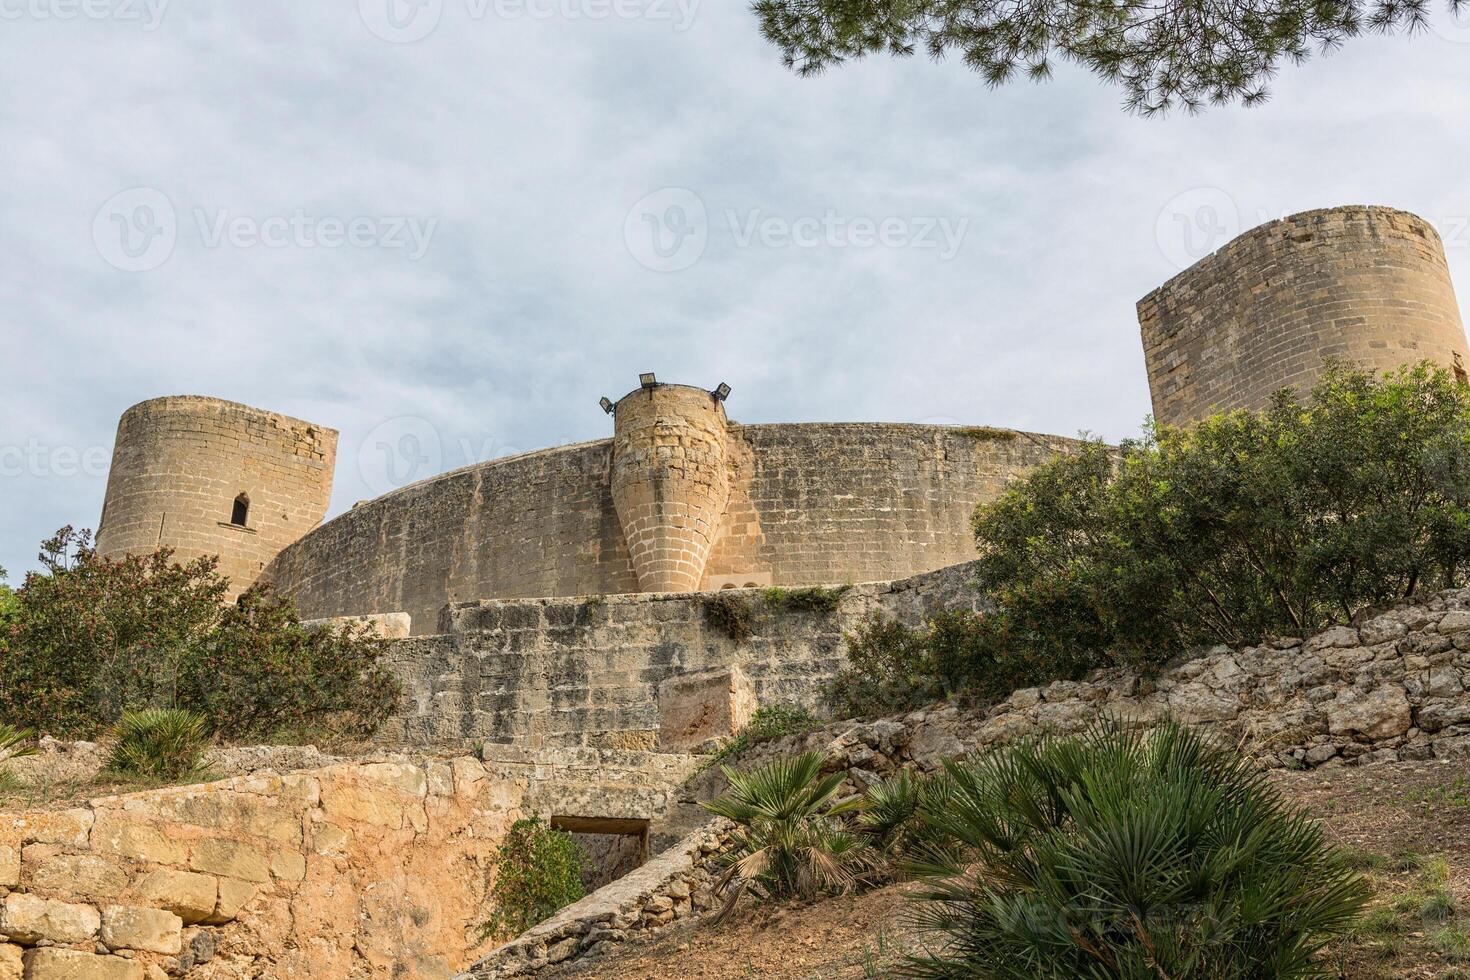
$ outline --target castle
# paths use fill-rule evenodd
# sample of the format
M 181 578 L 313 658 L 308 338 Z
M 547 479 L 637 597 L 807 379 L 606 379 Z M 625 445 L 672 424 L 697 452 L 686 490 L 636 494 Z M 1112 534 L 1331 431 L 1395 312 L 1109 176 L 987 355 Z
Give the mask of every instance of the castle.
M 614 422 L 612 438 L 500 459 L 437 476 L 368 501 L 324 524 L 331 491 L 338 433 L 324 426 L 206 397 L 164 397 L 129 408 L 119 426 L 97 543 L 104 556 L 174 547 L 181 558 L 217 553 L 236 594 L 256 581 L 271 581 L 311 618 L 407 612 L 415 634 L 433 633 L 444 606 L 463 601 L 705 591 L 731 587 L 794 586 L 903 579 L 974 558 L 969 515 L 1029 469 L 1076 444 L 1072 439 L 980 427 L 891 424 L 739 424 L 726 417 L 727 385 L 713 390 L 659 382 L 651 373 L 618 402 L 603 401 Z M 1387 208 L 1354 206 L 1302 213 L 1254 228 L 1149 294 L 1137 305 L 1155 417 L 1179 425 L 1216 410 L 1260 407 L 1282 386 L 1308 387 L 1332 358 L 1379 370 L 1427 359 L 1463 372 L 1466 340 L 1439 236 L 1424 219 Z

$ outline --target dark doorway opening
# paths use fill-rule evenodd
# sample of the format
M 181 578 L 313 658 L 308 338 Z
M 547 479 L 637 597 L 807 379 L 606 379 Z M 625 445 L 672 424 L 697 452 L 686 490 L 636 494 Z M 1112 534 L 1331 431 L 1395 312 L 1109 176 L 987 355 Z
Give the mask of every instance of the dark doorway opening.
M 569 834 L 588 856 L 581 879 L 588 894 L 605 885 L 617 880 L 646 863 L 649 856 L 649 820 L 621 818 L 594 818 L 570 816 L 554 816 L 550 825 Z

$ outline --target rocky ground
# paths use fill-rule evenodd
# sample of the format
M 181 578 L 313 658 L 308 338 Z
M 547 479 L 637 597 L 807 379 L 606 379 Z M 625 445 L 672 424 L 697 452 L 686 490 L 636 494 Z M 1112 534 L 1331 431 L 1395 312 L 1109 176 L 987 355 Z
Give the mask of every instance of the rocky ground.
M 1349 978 L 1470 978 L 1470 767 L 1460 760 L 1365 765 L 1303 772 L 1277 772 L 1271 777 L 1282 792 L 1321 819 L 1331 839 L 1347 848 L 1375 885 L 1373 905 L 1357 933 L 1331 950 L 1327 961 L 1337 975 Z M 723 924 L 703 923 L 667 931 L 648 943 L 632 943 L 613 954 L 540 975 L 583 980 L 740 980 L 757 977 L 777 980 L 889 977 L 905 953 L 923 940 L 903 920 L 909 886 L 899 885 L 868 893 L 784 908 L 744 907 Z

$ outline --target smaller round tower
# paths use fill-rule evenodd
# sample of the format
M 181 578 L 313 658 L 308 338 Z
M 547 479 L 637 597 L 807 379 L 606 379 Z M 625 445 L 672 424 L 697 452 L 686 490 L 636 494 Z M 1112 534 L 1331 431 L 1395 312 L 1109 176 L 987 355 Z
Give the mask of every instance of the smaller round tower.
M 179 561 L 218 554 L 220 572 L 230 579 L 230 595 L 235 597 L 257 581 L 274 556 L 320 523 L 329 506 L 337 441 L 335 430 L 243 405 L 205 397 L 177 396 L 148 400 L 129 409 L 120 420 L 96 544 L 99 555 L 148 554 L 163 546 L 174 548 Z
M 612 405 L 615 427 L 611 472 L 612 497 L 642 592 L 685 592 L 698 590 L 729 499 L 729 479 L 726 462 L 728 434 L 723 398 L 729 389 L 713 392 L 695 387 L 657 383 L 652 374 L 644 375 L 642 386 Z

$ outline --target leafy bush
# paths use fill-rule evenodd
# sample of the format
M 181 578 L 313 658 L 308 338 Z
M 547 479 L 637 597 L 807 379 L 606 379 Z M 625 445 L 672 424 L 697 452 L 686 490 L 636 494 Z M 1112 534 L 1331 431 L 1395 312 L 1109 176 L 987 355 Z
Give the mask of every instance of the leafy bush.
M 64 528 L 42 546 L 43 572 L 31 573 L 15 594 L 16 608 L 7 639 L 0 635 L 0 717 L 57 735 L 94 737 L 120 720 L 125 711 L 179 707 L 203 714 L 212 730 L 230 737 L 270 737 L 307 728 L 365 734 L 378 725 L 395 706 L 398 686 L 379 664 L 384 645 L 365 629 L 313 633 L 303 628 L 291 604 L 262 587 L 250 590 L 233 606 L 224 603 L 229 588 L 212 557 L 177 564 L 168 548 L 143 556 L 104 558 L 95 553 L 88 532 Z
M 546 825 L 537 817 L 515 822 L 498 852 L 494 885 L 491 890 L 492 914 L 481 930 L 481 941 L 491 938 L 510 939 L 533 927 L 585 895 L 581 877 L 586 855 L 569 834 Z
M 201 775 L 204 770 L 202 759 L 209 740 L 207 723 L 203 717 L 185 710 L 155 708 L 134 712 L 126 711 L 111 733 L 115 740 L 105 770 L 122 776 L 172 780 Z
M 912 959 L 906 975 L 927 978 L 978 977 L 1071 980 L 1077 976 L 1126 980 L 1328 976 L 1313 958 L 1330 940 L 1348 930 L 1369 896 L 1366 885 L 1303 812 L 1287 806 L 1249 762 L 1176 725 L 1143 734 L 1105 726 L 1085 736 L 1026 743 L 993 753 L 974 763 L 950 763 L 942 804 L 925 808 L 924 820 L 966 848 L 965 859 L 934 864 L 923 870 L 929 886 L 914 911 L 920 924 L 945 937 L 938 949 Z
M 754 610 L 749 600 L 742 596 L 726 594 L 722 592 L 704 598 L 702 604 L 705 617 L 709 623 L 719 629 L 738 644 L 743 643 L 754 634 Z
M 1001 698 L 1018 687 L 1050 680 L 1060 661 L 1080 659 L 1063 651 L 1054 651 L 1050 658 L 1037 657 L 1034 649 L 1010 643 L 1007 618 L 957 610 L 938 613 L 917 630 L 874 612 L 847 636 L 848 664 L 824 686 L 823 697 L 828 708 L 840 717 L 861 717 L 909 711 L 962 693 L 987 698 Z
M 850 590 L 851 586 L 841 586 L 836 588 L 818 587 L 791 588 L 774 587 L 763 590 L 762 597 L 767 605 L 774 610 L 808 612 L 823 615 L 829 615 L 837 609 L 843 596 Z
M 380 661 L 388 646 L 371 626 L 363 624 L 309 630 L 303 627 L 292 603 L 262 585 L 244 593 L 235 605 L 225 609 L 216 628 L 195 647 L 183 665 L 179 680 L 179 702 L 210 717 L 218 734 L 233 739 L 306 738 L 313 735 L 362 737 L 371 734 L 396 708 L 400 685 Z
M 1156 428 L 1116 456 L 1100 444 L 1052 462 L 976 515 L 980 586 L 995 597 L 1009 646 L 1062 677 L 1087 669 L 1088 657 L 1155 663 L 1199 644 L 1255 642 L 1271 634 L 1306 635 L 1391 602 L 1462 583 L 1470 552 L 1470 392 L 1448 372 L 1425 365 L 1380 377 L 1338 366 L 1330 369 L 1305 403 L 1289 390 L 1280 392 L 1267 411 L 1220 414 L 1186 429 Z
M 715 890 L 728 894 L 722 916 L 728 914 L 748 890 L 764 899 L 807 897 L 826 891 L 846 891 L 873 865 L 865 839 L 849 830 L 840 817 L 861 808 L 861 799 L 832 803 L 846 777 L 842 772 L 821 776 L 825 759 L 821 753 L 811 752 L 793 758 L 776 760 L 744 774 L 723 766 L 731 790 L 713 801 L 702 804 L 704 808 L 739 825 Z
M 782 737 L 808 732 L 822 726 L 823 721 L 800 705 L 770 704 L 758 707 L 747 724 L 712 757 L 712 762 L 738 755 L 760 744 Z

